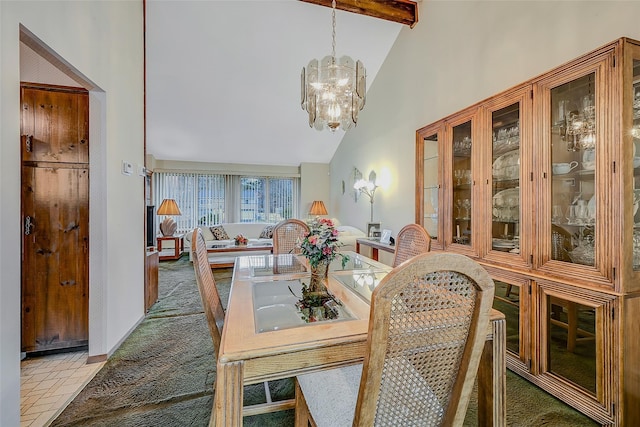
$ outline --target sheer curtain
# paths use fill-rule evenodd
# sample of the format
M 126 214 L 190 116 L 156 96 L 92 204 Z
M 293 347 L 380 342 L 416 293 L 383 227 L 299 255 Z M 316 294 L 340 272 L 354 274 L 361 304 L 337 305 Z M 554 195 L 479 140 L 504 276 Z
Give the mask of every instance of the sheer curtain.
M 175 199 L 182 215 L 173 217 L 178 226 L 178 232 L 187 232 L 198 226 L 208 226 L 228 222 L 261 222 L 276 223 L 284 219 L 298 217 L 298 210 L 300 186 L 299 177 L 242 176 L 238 175 L 173 172 L 156 172 L 153 176 L 154 183 L 153 191 L 156 210 L 164 199 L 170 198 Z M 158 218 L 158 224 L 165 218 Z

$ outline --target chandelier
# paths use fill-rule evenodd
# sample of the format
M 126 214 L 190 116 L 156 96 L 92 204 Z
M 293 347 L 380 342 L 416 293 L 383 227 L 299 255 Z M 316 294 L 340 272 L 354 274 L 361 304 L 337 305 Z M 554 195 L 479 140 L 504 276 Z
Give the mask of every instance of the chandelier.
M 364 106 L 365 102 L 366 80 L 366 71 L 361 61 L 354 61 L 350 56 L 343 56 L 337 59 L 335 54 L 336 22 L 335 15 L 336 1 L 332 0 L 332 54 L 319 60 L 313 58 L 306 68 L 302 67 L 301 78 L 301 106 L 309 115 L 309 126 L 321 130 L 327 127 L 333 132 L 340 127 L 345 131 L 357 123 L 358 113 Z

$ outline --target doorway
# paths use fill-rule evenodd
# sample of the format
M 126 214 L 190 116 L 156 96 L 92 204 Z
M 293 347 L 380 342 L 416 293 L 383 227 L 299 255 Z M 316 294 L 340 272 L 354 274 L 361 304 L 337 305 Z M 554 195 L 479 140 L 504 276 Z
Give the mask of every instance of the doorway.
M 85 89 L 36 84 L 21 84 L 21 164 L 22 262 L 21 278 L 22 288 L 22 352 L 38 352 L 82 347 L 88 345 L 89 279 L 89 94 Z

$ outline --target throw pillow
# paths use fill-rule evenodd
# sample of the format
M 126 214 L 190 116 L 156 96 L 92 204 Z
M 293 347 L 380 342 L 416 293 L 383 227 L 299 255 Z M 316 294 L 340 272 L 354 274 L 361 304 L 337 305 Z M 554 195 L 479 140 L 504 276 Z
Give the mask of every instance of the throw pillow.
M 228 240 L 230 239 L 222 225 L 219 225 L 215 226 L 209 227 L 213 235 L 216 240 Z
M 259 236 L 259 238 L 266 238 L 270 239 L 273 238 L 273 231 L 274 225 L 269 225 L 264 228 Z

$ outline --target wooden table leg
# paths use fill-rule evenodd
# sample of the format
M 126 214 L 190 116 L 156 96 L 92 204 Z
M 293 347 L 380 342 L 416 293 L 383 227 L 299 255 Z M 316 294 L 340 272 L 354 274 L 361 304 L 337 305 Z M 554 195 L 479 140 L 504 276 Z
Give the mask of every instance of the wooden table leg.
M 477 377 L 478 387 L 478 426 L 506 426 L 506 406 L 505 406 L 506 394 L 506 321 L 502 319 L 491 322 L 492 327 L 493 339 L 485 342 Z
M 216 387 L 214 401 L 214 406 L 210 422 L 210 427 L 237 427 L 242 426 L 243 404 L 243 370 L 244 366 L 243 362 L 238 362 L 224 363 L 218 362 L 217 366 Z
M 376 261 L 378 261 L 379 251 L 377 248 L 372 248 L 372 256 L 371 258 Z

